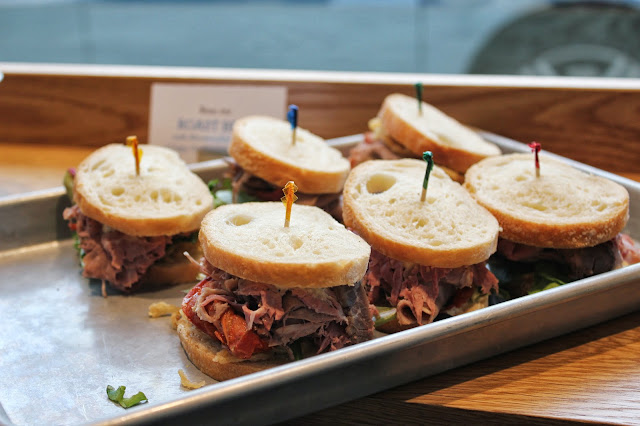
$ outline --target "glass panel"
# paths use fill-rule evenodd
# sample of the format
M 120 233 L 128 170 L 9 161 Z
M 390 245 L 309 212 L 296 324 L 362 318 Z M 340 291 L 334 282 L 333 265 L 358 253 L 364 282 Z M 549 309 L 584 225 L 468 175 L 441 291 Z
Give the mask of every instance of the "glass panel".
M 416 0 L 200 1 L 138 0 L 126 1 L 0 0 L 0 60 L 10 62 L 34 62 L 155 65 L 210 67 L 403 72 L 603 76 L 618 77 L 640 77 L 640 0 L 621 2 L 596 2 L 525 0 Z

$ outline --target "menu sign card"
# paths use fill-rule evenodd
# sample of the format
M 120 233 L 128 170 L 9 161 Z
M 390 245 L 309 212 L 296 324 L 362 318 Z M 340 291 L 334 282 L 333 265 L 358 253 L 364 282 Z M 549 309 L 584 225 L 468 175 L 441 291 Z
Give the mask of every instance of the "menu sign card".
M 208 85 L 154 83 L 151 90 L 149 132 L 149 143 L 169 147 L 179 152 L 182 158 L 188 162 L 200 161 L 218 155 L 226 154 L 231 139 L 233 123 L 236 119 L 249 115 L 266 115 L 286 119 L 287 87 L 281 86 Z

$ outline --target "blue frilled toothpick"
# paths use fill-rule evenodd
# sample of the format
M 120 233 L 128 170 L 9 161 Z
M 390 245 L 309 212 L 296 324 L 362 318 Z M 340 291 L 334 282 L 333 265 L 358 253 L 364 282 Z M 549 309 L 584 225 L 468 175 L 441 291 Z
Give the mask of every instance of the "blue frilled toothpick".
M 296 141 L 296 133 L 298 118 L 298 108 L 295 104 L 291 104 L 288 109 L 287 118 L 288 120 L 291 125 L 292 133 L 292 145 L 294 145 Z

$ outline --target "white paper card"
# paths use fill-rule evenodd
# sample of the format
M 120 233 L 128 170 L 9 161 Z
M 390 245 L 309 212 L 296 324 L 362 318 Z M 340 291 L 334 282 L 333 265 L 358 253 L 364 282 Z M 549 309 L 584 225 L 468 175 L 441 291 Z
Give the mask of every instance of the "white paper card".
M 176 150 L 186 162 L 193 162 L 205 159 L 213 154 L 226 154 L 231 139 L 233 122 L 237 119 L 252 114 L 266 115 L 286 119 L 287 88 L 283 86 L 249 86 L 154 83 L 151 88 L 149 134 L 149 143 L 169 147 Z

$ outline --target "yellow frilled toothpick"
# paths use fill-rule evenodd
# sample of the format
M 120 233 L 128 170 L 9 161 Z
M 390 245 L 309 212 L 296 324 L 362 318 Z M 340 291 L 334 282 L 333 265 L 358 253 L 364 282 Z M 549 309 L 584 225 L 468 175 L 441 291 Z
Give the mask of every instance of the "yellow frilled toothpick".
M 141 148 L 138 147 L 138 141 L 137 136 L 128 136 L 126 139 L 126 146 L 131 146 L 133 154 L 135 159 L 136 175 L 139 176 L 140 174 L 140 164 L 141 158 L 143 153 Z
M 299 198 L 294 194 L 299 190 L 293 181 L 289 181 L 282 190 L 285 195 L 280 199 L 286 207 L 286 213 L 284 227 L 289 227 L 292 205 Z

